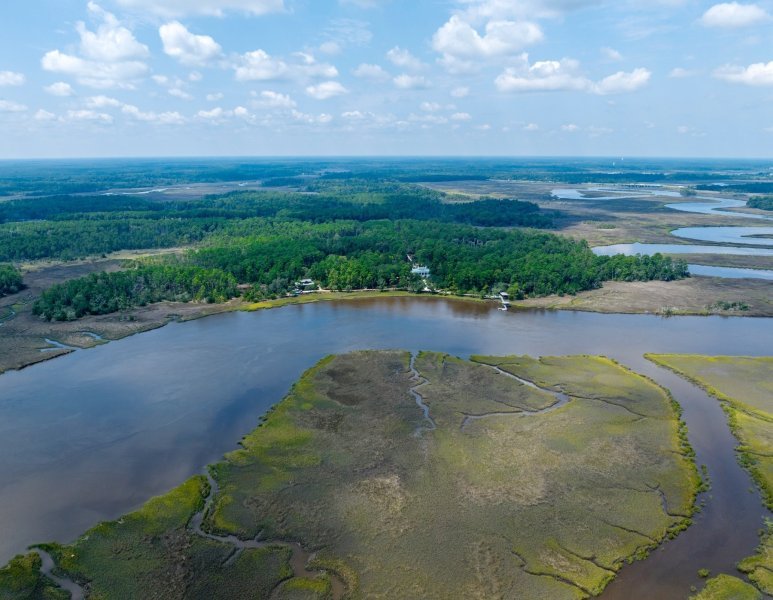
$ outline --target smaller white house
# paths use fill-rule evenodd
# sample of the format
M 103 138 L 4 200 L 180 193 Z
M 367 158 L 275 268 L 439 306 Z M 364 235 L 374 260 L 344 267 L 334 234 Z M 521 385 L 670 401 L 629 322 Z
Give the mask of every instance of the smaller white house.
M 430 269 L 425 266 L 415 266 L 411 271 L 412 274 L 416 274 L 423 278 L 430 277 Z

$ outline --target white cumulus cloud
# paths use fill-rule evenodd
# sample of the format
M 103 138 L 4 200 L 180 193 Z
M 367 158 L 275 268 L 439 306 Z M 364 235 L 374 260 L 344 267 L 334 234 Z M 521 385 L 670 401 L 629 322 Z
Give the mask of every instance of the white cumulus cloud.
M 566 58 L 559 61 L 538 61 L 528 66 L 528 57 L 524 55 L 523 60 L 525 67 L 508 67 L 496 78 L 495 83 L 498 90 L 505 92 L 533 92 L 566 90 L 587 91 L 592 84 L 588 79 L 579 73 L 579 64 L 576 60 Z
M 178 21 L 173 21 L 163 25 L 159 29 L 159 34 L 163 44 L 164 52 L 186 66 L 204 66 L 219 58 L 222 54 L 222 48 L 211 36 L 194 34 Z
M 91 15 L 101 22 L 96 32 L 90 31 L 83 22 L 77 22 L 76 27 L 81 39 L 79 55 L 53 50 L 46 53 L 41 60 L 43 70 L 71 76 L 83 85 L 99 89 L 116 88 L 132 88 L 148 72 L 148 67 L 141 59 L 147 57 L 149 53 L 148 48 L 137 41 L 129 30 L 120 24 L 114 15 L 105 11 L 93 2 L 89 2 L 88 8 Z
M 381 81 L 381 82 L 389 80 L 391 77 L 389 73 L 379 65 L 376 64 L 362 63 L 352 73 L 357 77 L 374 81 Z
M 537 92 L 560 91 L 577 91 L 602 95 L 606 95 L 633 92 L 645 86 L 651 78 L 651 72 L 644 68 L 638 68 L 630 72 L 620 71 L 595 82 L 581 73 L 579 62 L 573 59 L 565 58 L 558 61 L 553 60 L 539 61 L 529 64 L 528 55 L 521 55 L 520 66 L 507 67 L 494 81 L 498 90 L 504 92 Z
M 261 49 L 242 54 L 234 64 L 235 76 L 238 81 L 264 81 L 284 79 L 296 79 L 300 80 L 317 79 L 330 79 L 338 76 L 338 70 L 331 64 L 317 61 L 312 54 L 304 53 L 296 53 L 291 61 L 273 56 Z
M 393 79 L 393 82 L 396 87 L 400 89 L 423 89 L 428 87 L 428 81 L 424 76 L 404 74 L 400 74 Z
M 148 68 L 145 63 L 138 61 L 125 61 L 113 63 L 90 61 L 55 50 L 45 54 L 41 62 L 43 69 L 52 72 L 73 76 L 81 83 L 86 86 L 100 89 L 111 88 L 133 88 L 138 80 L 147 73 Z
M 20 86 L 24 84 L 26 80 L 25 76 L 21 73 L 14 72 L 5 70 L 7 71 L 0 71 L 0 86 Z
M 44 122 L 47 121 L 52 121 L 56 119 L 56 115 L 50 112 L 43 109 L 39 109 L 35 114 L 34 117 L 35 120 Z
M 730 28 L 736 28 L 745 27 L 767 22 L 771 19 L 770 15 L 761 7 L 756 4 L 743 4 L 736 2 L 725 3 L 717 4 L 708 9 L 701 18 L 701 23 L 707 27 Z
M 715 77 L 731 83 L 737 83 L 752 86 L 773 86 L 773 61 L 766 63 L 756 63 L 745 67 L 730 65 L 718 68 L 714 72 Z
M 65 82 L 57 82 L 43 88 L 45 92 L 49 94 L 54 96 L 63 97 L 71 96 L 75 94 L 74 90 L 71 85 Z
M 414 71 L 423 69 L 426 65 L 419 59 L 412 54 L 408 50 L 395 46 L 386 53 L 387 59 L 394 65 L 403 69 L 414 70 Z
M 339 81 L 327 81 L 306 87 L 306 94 L 318 100 L 324 100 L 348 93 L 348 91 Z
M 432 44 L 434 49 L 445 56 L 457 59 L 475 59 L 511 55 L 527 46 L 542 41 L 544 36 L 539 26 L 531 22 L 525 21 L 490 21 L 486 24 L 483 36 L 459 15 L 454 15 L 434 34 Z
M 256 105 L 265 108 L 275 108 L 290 109 L 296 107 L 296 103 L 289 95 L 270 90 L 263 90 L 259 96 L 260 100 L 256 102 Z
M 638 68 L 631 72 L 626 72 L 620 71 L 603 79 L 593 86 L 593 91 L 598 94 L 603 95 L 615 94 L 632 92 L 640 89 L 648 83 L 651 77 L 651 72 L 644 68 Z
M 28 110 L 28 107 L 25 105 L 11 101 L 4 100 L 0 100 L 0 112 L 24 112 Z
M 148 47 L 138 42 L 131 31 L 122 25 L 114 15 L 104 10 L 94 2 L 88 2 L 89 13 L 96 19 L 101 21 L 96 31 L 90 31 L 82 21 L 76 22 L 76 30 L 81 38 L 80 45 L 81 54 L 86 58 L 97 61 L 117 62 L 132 59 L 141 59 L 149 56 Z

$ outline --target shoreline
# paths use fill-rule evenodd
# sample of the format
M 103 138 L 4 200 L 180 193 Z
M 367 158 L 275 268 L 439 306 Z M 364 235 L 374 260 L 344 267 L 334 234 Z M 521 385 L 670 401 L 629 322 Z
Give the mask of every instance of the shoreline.
M 0 339 L 0 375 L 8 371 L 19 371 L 62 356 L 163 327 L 172 322 L 186 322 L 231 312 L 254 312 L 296 305 L 324 302 L 345 302 L 386 298 L 410 298 L 416 300 L 443 300 L 495 306 L 498 301 L 478 297 L 420 293 L 397 290 L 367 290 L 347 292 L 323 292 L 251 303 L 237 300 L 217 304 L 177 303 L 162 302 L 121 313 L 88 316 L 76 321 L 62 322 L 46 322 L 22 312 L 0 326 L 0 333 L 17 318 L 31 320 L 29 329 L 38 324 L 42 330 L 38 337 L 34 333 L 24 341 L 29 343 L 27 347 L 13 342 L 20 339 L 12 335 Z M 753 306 L 747 311 L 698 308 L 692 298 L 693 306 L 677 306 L 681 290 L 674 290 L 677 285 L 697 287 L 699 294 L 717 292 L 712 288 L 724 282 L 702 277 L 670 282 L 608 282 L 601 288 L 580 293 L 574 296 L 551 296 L 511 302 L 510 311 L 559 311 L 594 312 L 600 314 L 650 315 L 665 318 L 688 316 L 712 316 L 758 318 L 773 318 L 773 299 L 765 299 L 770 283 L 762 281 L 750 285 L 761 293 L 763 306 Z M 72 346 L 74 350 L 63 350 L 44 355 L 40 350 L 45 337 Z M 96 331 L 101 339 L 94 339 L 83 331 Z M 672 295 L 675 306 L 662 303 Z M 713 298 L 719 299 L 722 295 L 714 293 Z

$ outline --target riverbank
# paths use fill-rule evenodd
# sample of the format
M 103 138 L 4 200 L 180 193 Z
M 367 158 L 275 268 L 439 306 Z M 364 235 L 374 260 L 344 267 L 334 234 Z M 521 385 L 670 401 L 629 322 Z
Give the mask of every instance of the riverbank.
M 28 288 L 17 294 L 0 299 L 0 317 L 7 316 L 0 326 L 0 372 L 20 369 L 67 354 L 77 349 L 84 349 L 162 327 L 171 322 L 192 320 L 232 311 L 256 311 L 300 304 L 396 297 L 451 298 L 456 301 L 498 307 L 497 302 L 480 298 L 422 294 L 391 290 L 383 291 L 324 292 L 253 303 L 236 300 L 218 304 L 164 302 L 115 314 L 91 316 L 68 322 L 48 322 L 32 315 L 32 304 L 39 293 L 54 281 L 61 281 L 100 270 L 119 270 L 121 263 L 116 259 L 71 265 L 55 265 L 39 269 L 26 277 Z M 574 296 L 552 296 L 515 301 L 512 309 L 567 310 L 610 314 L 707 315 L 773 317 L 773 299 L 770 282 L 745 279 L 740 280 L 702 277 L 694 277 L 674 282 L 607 282 L 602 288 L 580 293 Z M 57 347 L 48 341 L 54 341 L 67 348 Z

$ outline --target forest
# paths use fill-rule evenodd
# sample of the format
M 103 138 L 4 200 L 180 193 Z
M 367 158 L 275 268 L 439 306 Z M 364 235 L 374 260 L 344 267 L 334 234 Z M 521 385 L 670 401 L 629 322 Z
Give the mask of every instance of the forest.
M 747 202 L 747 206 L 751 208 L 755 208 L 764 210 L 773 211 L 773 195 L 768 195 L 764 196 L 757 196 L 753 197 Z
M 387 182 L 334 182 L 311 193 L 265 192 L 239 192 L 187 201 L 163 201 L 125 195 L 103 196 L 54 196 L 45 198 L 8 200 L 0 205 L 0 261 L 14 261 L 50 258 L 65 260 L 122 250 L 184 246 L 200 242 L 215 233 L 244 229 L 239 222 L 258 217 L 270 217 L 319 223 L 340 220 L 368 221 L 386 219 L 407 219 L 467 224 L 486 227 L 505 227 L 524 226 L 538 228 L 553 227 L 555 213 L 541 210 L 534 203 L 504 199 L 484 199 L 474 202 L 444 202 L 443 194 L 416 186 Z
M 396 180 L 346 176 L 338 171 L 306 179 L 293 190 L 264 189 L 188 198 L 116 193 L 9 198 L 0 204 L 0 261 L 69 260 L 124 250 L 155 248 L 181 248 L 164 258 L 136 261 L 122 272 L 94 274 L 51 287 L 35 302 L 34 313 L 48 320 L 74 320 L 88 314 L 106 314 L 160 301 L 192 301 L 219 302 L 242 295 L 252 301 L 292 294 L 299 279 L 310 278 L 326 289 L 343 291 L 364 289 L 439 290 L 455 294 L 487 295 L 508 289 L 515 298 L 575 293 L 600 287 L 605 280 L 671 280 L 688 276 L 686 264 L 666 257 L 596 257 L 587 244 L 542 231 L 553 226 L 559 213 L 540 209 L 536 204 L 515 199 L 459 197 Z M 426 282 L 410 272 L 415 262 L 430 267 L 433 276 Z M 283 182 L 298 175 L 266 167 L 263 172 Z M 15 290 L 15 274 L 6 268 L 7 290 Z M 453 177 L 453 172 L 439 172 L 434 176 Z
M 420 291 L 426 284 L 412 273 L 408 255 L 431 268 L 430 286 L 457 294 L 486 295 L 507 289 L 517 298 L 555 294 L 571 294 L 600 287 L 604 280 L 672 280 L 688 276 L 686 263 L 658 255 L 651 257 L 595 257 L 587 244 L 552 234 L 525 230 L 509 230 L 416 220 L 312 223 L 295 220 L 259 218 L 241 221 L 239 227 L 214 235 L 203 247 L 186 252 L 185 256 L 136 263 L 133 268 L 119 273 L 94 275 L 51 287 L 35 302 L 35 313 L 48 320 L 72 320 L 87 314 L 102 314 L 161 300 L 187 300 L 220 301 L 239 295 L 238 284 L 250 287 L 243 295 L 249 300 L 272 298 L 292 292 L 298 279 L 310 277 L 324 288 L 341 291 L 391 288 Z
M 17 268 L 12 265 L 4 264 L 0 264 L 0 297 L 20 291 L 24 286 L 21 272 Z

